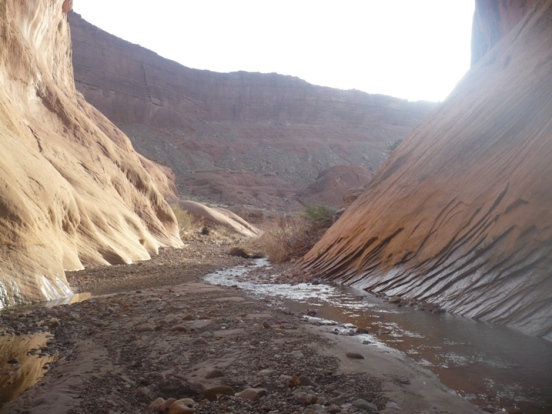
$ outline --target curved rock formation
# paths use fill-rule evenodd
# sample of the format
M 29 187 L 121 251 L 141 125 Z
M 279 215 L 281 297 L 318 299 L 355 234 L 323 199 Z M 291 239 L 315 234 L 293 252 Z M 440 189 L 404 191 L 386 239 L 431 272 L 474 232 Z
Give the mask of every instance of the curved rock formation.
M 237 234 L 247 237 L 257 237 L 262 233 L 259 229 L 252 225 L 236 214 L 224 208 L 212 208 L 199 203 L 187 200 L 182 200 L 178 202 L 179 207 L 205 223 L 215 226 L 222 226 Z
M 137 154 L 126 136 L 101 114 L 87 103 L 75 89 L 71 58 L 71 45 L 66 14 L 71 2 L 60 0 L 7 0 L 0 3 L 0 218 L 0 307 L 28 301 L 37 301 L 65 296 L 71 293 L 66 283 L 63 269 L 79 269 L 86 263 L 123 263 L 150 258 L 162 245 L 181 246 L 174 216 L 159 190 L 155 179 L 167 194 L 171 192 L 169 179 L 155 165 Z M 154 180 L 148 170 L 156 175 Z
M 300 79 L 289 76 L 243 72 L 219 73 L 187 68 L 141 47 L 119 39 L 89 24 L 76 14 L 70 13 L 74 49 L 73 57 L 77 87 L 89 101 L 126 132 L 139 152 L 175 170 L 179 190 L 183 195 L 194 192 L 188 185 L 196 171 L 219 170 L 221 179 L 225 178 L 227 170 L 257 176 L 256 181 L 267 183 L 272 175 L 275 179 L 270 185 L 272 193 L 277 192 L 281 181 L 286 180 L 285 188 L 294 188 L 296 192 L 314 182 L 322 170 L 337 165 L 361 166 L 374 172 L 388 156 L 387 148 L 389 144 L 403 138 L 434 105 L 426 102 L 410 102 L 386 96 L 372 95 L 358 91 L 346 91 L 312 85 Z M 264 206 L 270 194 L 259 193 L 258 197 L 247 198 L 250 205 Z M 207 193 L 202 191 L 202 199 L 220 202 L 220 192 Z M 280 203 L 287 208 L 294 208 L 295 203 Z
M 530 334 L 552 339 L 552 116 L 552 1 L 544 1 L 525 13 L 523 20 L 474 66 L 444 103 L 430 114 L 403 142 L 375 175 L 367 190 L 352 205 L 305 258 L 303 266 L 324 277 L 372 291 L 437 303 L 447 310 L 473 318 L 504 324 Z

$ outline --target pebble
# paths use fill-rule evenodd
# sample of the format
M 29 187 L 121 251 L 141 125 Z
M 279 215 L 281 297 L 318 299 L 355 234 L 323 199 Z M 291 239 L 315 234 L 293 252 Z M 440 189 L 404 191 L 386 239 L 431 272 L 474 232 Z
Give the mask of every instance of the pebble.
M 266 389 L 262 388 L 247 388 L 242 391 L 234 395 L 236 396 L 236 397 L 252 401 L 255 401 L 262 397 L 267 395 L 268 393 Z
M 347 351 L 346 355 L 348 358 L 355 359 L 364 359 L 364 356 L 358 353 L 348 352 Z
M 389 299 L 389 303 L 400 303 L 401 301 L 401 297 L 399 296 L 393 296 Z
M 209 344 L 209 342 L 203 338 L 198 338 L 192 342 L 193 345 L 198 346 L 205 346 Z
M 317 395 L 311 394 L 305 392 L 299 391 L 298 391 L 294 393 L 294 397 L 295 401 L 301 404 L 306 405 L 311 405 L 316 403 L 317 401 Z
M 270 329 L 273 327 L 266 321 L 264 321 L 263 324 L 262 324 L 265 329 Z
M 363 399 L 357 399 L 352 402 L 352 406 L 356 408 L 361 409 L 368 411 L 378 411 L 378 407 L 374 404 Z
M 53 329 L 57 328 L 61 325 L 59 319 L 55 318 L 51 318 L 47 323 L 47 325 L 48 327 Z
M 148 406 L 149 411 L 152 412 L 158 412 L 160 407 L 165 403 L 165 400 L 162 398 L 160 397 L 156 399 Z
M 193 399 L 187 398 L 176 400 L 170 407 L 169 414 L 191 414 L 195 413 L 197 405 Z
M 207 399 L 212 401 L 217 400 L 220 396 L 224 395 L 233 396 L 235 395 L 235 392 L 231 387 L 223 385 L 213 387 L 205 390 L 202 395 L 202 399 Z
M 215 370 L 208 372 L 205 376 L 205 378 L 209 379 L 223 377 L 224 375 L 224 373 L 220 370 Z
M 171 332 L 186 332 L 187 330 L 187 328 L 185 326 L 181 325 L 176 325 L 171 328 L 170 329 Z

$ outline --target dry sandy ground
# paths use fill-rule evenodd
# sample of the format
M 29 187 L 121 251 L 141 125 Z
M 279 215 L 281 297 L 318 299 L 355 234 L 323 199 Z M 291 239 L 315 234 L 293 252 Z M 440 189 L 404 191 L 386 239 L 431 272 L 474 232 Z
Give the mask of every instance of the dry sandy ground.
M 190 398 L 191 411 L 172 405 L 170 413 L 302 413 L 306 414 L 379 412 L 384 413 L 476 413 L 480 411 L 445 388 L 435 376 L 406 359 L 381 349 L 368 348 L 351 337 L 330 335 L 282 309 L 271 307 L 267 302 L 250 298 L 236 288 L 212 286 L 201 282 L 202 275 L 219 268 L 236 265 L 246 260 L 226 255 L 227 247 L 194 243 L 181 250 L 167 249 L 151 261 L 128 265 L 95 268 L 69 274 L 69 282 L 78 291 L 90 291 L 99 296 L 87 301 L 49 308 L 39 307 L 4 311 L 0 323 L 0 338 L 37 332 L 51 332 L 48 342 L 39 349 L 40 355 L 58 355 L 42 381 L 0 409 L 0 413 L 107 413 L 111 414 L 161 412 L 169 404 L 159 405 L 165 400 Z M 10 360 L 14 372 L 24 370 L 24 364 L 13 355 Z

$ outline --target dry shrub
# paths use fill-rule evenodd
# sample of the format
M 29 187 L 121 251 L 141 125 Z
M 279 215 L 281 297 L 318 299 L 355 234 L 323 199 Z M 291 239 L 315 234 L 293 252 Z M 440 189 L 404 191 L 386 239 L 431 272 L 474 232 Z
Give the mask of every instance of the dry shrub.
M 308 207 L 302 212 L 294 216 L 279 216 L 272 220 L 268 225 L 264 226 L 263 233 L 255 242 L 256 248 L 261 251 L 264 256 L 274 263 L 280 263 L 304 256 L 314 245 L 331 225 L 333 221 L 335 213 L 334 211 L 324 206 Z
M 182 239 L 185 235 L 190 232 L 197 231 L 202 228 L 202 223 L 199 223 L 194 217 L 194 216 L 187 211 L 182 209 L 178 204 L 172 204 L 171 207 L 176 218 L 179 226 L 179 232 Z
M 274 263 L 279 263 L 287 261 L 295 257 L 299 257 L 305 254 L 309 249 L 310 243 L 309 238 L 307 221 L 302 217 L 293 217 L 281 216 L 274 219 L 264 230 L 263 234 L 257 239 L 257 243 L 264 256 Z

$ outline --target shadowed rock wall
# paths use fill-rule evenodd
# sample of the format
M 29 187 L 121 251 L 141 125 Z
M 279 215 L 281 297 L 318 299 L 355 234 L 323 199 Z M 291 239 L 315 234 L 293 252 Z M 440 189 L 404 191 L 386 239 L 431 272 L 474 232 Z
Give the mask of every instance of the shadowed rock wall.
M 81 269 L 84 263 L 124 263 L 148 258 L 164 245 L 181 246 L 174 217 L 161 192 L 168 194 L 172 191 L 166 174 L 134 151 L 127 137 L 100 113 L 86 102 L 74 86 L 69 28 L 65 11 L 69 10 L 72 2 L 60 0 L 8 0 L 0 2 L 0 299 L 0 307 L 23 302 L 59 298 L 71 293 L 66 283 L 64 269 Z
M 465 316 L 502 324 L 552 340 L 552 79 L 552 1 L 542 1 L 537 8 L 526 11 L 524 18 L 474 66 L 444 103 L 430 114 L 405 140 L 377 172 L 368 188 L 351 206 L 304 259 L 303 267 L 329 279 L 377 292 L 437 303 L 448 310 Z

